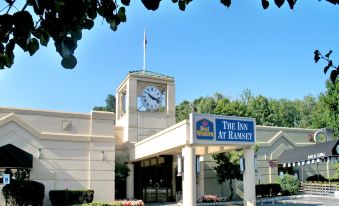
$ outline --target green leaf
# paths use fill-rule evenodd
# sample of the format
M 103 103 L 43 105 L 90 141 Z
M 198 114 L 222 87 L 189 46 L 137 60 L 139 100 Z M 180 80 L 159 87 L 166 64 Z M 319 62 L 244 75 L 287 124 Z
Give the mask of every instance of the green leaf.
M 274 1 L 278 8 L 279 8 L 284 4 L 285 0 L 274 0 Z
M 121 0 L 121 3 L 126 6 L 129 6 L 130 4 L 130 0 Z
M 319 60 L 320 58 L 320 52 L 317 50 L 315 50 L 314 53 L 314 60 L 316 64 Z
M 332 70 L 330 77 L 331 80 L 334 85 L 339 74 L 339 72 L 338 68 L 334 70 Z
M 145 7 L 149 10 L 155 11 L 156 10 L 159 8 L 160 2 L 162 0 L 141 0 Z
M 329 58 L 332 52 L 332 50 L 331 50 L 324 56 L 328 58 Z
M 39 42 L 36 38 L 32 38 L 29 43 L 28 46 L 28 50 L 31 57 L 39 48 Z
M 5 62 L 5 66 L 9 68 L 14 64 L 14 58 L 15 56 L 13 52 L 6 52 L 7 61 Z
M 61 62 L 62 66 L 67 69 L 72 69 L 76 66 L 77 62 L 76 58 L 74 57 L 76 56 L 71 55 L 68 57 L 64 57 Z
M 220 0 L 221 3 L 225 6 L 230 7 L 231 3 L 231 0 Z
M 6 55 L 2 54 L 0 54 L 0 69 L 4 69 L 4 67 L 7 61 L 7 59 Z
M 50 37 L 49 33 L 46 31 L 42 31 L 40 37 L 40 44 L 43 46 L 47 47 Z
M 179 0 L 178 4 L 179 8 L 181 11 L 185 11 L 186 5 L 184 1 L 183 0 Z
M 92 29 L 94 25 L 94 21 L 90 19 L 84 19 L 82 23 L 82 27 L 85 29 L 91 30 Z
M 121 22 L 126 22 L 125 7 L 120 7 L 118 11 L 118 15 Z
M 262 0 L 262 6 L 265 10 L 266 9 L 269 7 L 269 1 L 267 0 Z
M 292 9 L 293 11 L 294 7 L 294 6 L 297 0 L 287 0 L 288 3 L 291 10 Z
M 5 50 L 5 48 L 3 44 L 1 42 L 0 45 L 0 53 L 3 53 Z
M 326 74 L 328 70 L 330 67 L 329 65 L 328 65 L 324 67 L 324 73 Z
M 77 28 L 73 30 L 69 33 L 71 33 L 71 37 L 76 40 L 81 40 L 82 36 L 82 30 L 79 28 Z

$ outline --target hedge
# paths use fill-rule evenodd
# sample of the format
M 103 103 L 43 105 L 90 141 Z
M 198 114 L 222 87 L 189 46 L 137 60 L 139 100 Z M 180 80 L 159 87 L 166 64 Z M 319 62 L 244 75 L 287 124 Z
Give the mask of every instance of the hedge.
M 20 206 L 25 205 L 38 206 L 42 206 L 45 193 L 45 188 L 43 184 L 39 182 L 33 181 L 17 181 L 13 179 L 12 179 L 10 184 L 5 185 L 2 190 L 3 195 L 5 199 L 7 199 L 8 204 L 12 206 Z
M 277 196 L 279 193 L 281 189 L 280 185 L 278 184 L 259 184 L 261 185 L 256 185 L 256 196 L 266 197 L 271 196 Z
M 94 190 L 51 190 L 49 193 L 49 197 L 52 205 L 55 206 L 64 206 L 80 204 L 87 203 L 91 203 L 93 200 L 94 194 Z

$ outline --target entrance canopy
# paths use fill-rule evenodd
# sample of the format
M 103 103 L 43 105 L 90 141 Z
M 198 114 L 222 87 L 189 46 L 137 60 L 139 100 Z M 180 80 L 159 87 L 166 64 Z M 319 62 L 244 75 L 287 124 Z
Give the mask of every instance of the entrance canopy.
M 255 125 L 255 120 L 251 118 L 232 117 L 215 115 L 191 114 L 189 120 L 184 120 L 137 143 L 130 150 L 130 161 L 136 161 L 148 158 L 153 156 L 166 155 L 172 155 L 181 154 L 183 148 L 188 145 L 194 147 L 196 155 L 203 155 L 228 151 L 244 148 L 248 148 L 255 144 L 256 136 Z
M 295 149 L 286 150 L 282 153 L 278 159 L 278 164 L 295 163 L 299 163 L 300 161 L 303 165 L 305 162 L 310 163 L 310 161 L 325 159 L 339 156 L 339 140 L 335 141 L 331 141 L 323 143 L 320 143 Z
M 0 168 L 32 168 L 33 156 L 29 153 L 26 152 L 11 144 L 8 144 L 1 147 L 0 148 Z

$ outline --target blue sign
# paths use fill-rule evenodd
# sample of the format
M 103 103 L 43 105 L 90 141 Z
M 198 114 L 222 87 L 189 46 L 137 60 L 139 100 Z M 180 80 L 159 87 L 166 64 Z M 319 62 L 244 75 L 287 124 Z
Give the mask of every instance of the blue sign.
M 196 135 L 197 139 L 208 140 L 213 140 L 214 138 L 214 123 L 207 119 L 202 119 L 196 122 Z
M 8 174 L 4 174 L 2 175 L 3 177 L 3 185 L 11 184 L 10 183 L 10 175 Z
M 255 140 L 255 126 L 253 121 L 240 120 L 216 119 L 216 141 L 222 141 L 229 142 L 227 141 L 238 142 L 254 142 Z

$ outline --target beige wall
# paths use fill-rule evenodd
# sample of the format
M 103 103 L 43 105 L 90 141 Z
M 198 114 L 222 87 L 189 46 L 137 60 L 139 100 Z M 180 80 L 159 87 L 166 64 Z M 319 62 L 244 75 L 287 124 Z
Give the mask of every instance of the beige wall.
M 93 112 L 89 114 L 68 113 L 32 110 L 28 109 L 0 108 L 0 146 L 11 144 L 33 155 L 33 168 L 31 172 L 31 179 L 45 184 L 45 197 L 44 201 L 45 205 L 49 205 L 49 198 L 48 194 L 49 190 L 70 189 L 95 189 L 95 195 L 94 199 L 98 201 L 112 201 L 114 198 L 114 168 L 115 152 L 114 129 L 114 114 L 107 112 Z

